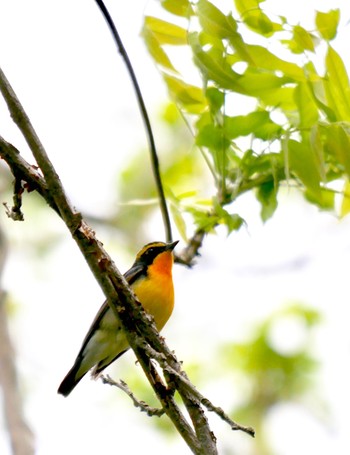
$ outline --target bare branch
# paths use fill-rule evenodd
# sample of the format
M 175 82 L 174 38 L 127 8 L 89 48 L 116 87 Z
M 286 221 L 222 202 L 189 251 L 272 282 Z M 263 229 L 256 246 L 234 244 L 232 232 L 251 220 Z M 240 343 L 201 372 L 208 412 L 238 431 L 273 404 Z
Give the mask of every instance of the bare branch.
M 202 246 L 203 241 L 206 234 L 204 230 L 200 229 L 200 230 L 196 231 L 192 237 L 188 242 L 185 248 L 175 258 L 175 262 L 192 267 L 194 264 L 193 260 L 197 256 L 199 256 L 199 250 Z
M 119 380 L 119 382 L 114 381 L 109 375 L 101 375 L 100 377 L 103 383 L 113 386 L 118 388 L 127 394 L 132 400 L 135 407 L 140 408 L 141 412 L 145 412 L 149 416 L 155 416 L 160 417 L 165 414 L 164 409 L 153 408 L 143 401 L 137 399 L 128 386 L 123 380 Z
M 172 241 L 172 235 L 170 218 L 165 197 L 164 190 L 160 173 L 160 166 L 152 129 L 148 114 L 138 82 L 132 65 L 120 36 L 107 8 L 102 0 L 95 0 L 102 13 L 109 27 L 118 49 L 124 61 L 135 91 L 142 118 L 144 122 L 149 142 L 151 162 L 157 190 L 159 198 L 161 212 L 162 214 L 167 243 Z
M 145 349 L 149 352 L 150 357 L 154 358 L 159 364 L 162 368 L 164 373 L 168 375 L 169 381 L 169 387 L 174 380 L 174 376 L 179 380 L 180 380 L 184 387 L 204 406 L 210 411 L 215 413 L 223 420 L 230 425 L 232 430 L 239 430 L 244 432 L 248 434 L 253 437 L 255 436 L 255 430 L 251 427 L 244 426 L 234 421 L 224 412 L 222 408 L 213 405 L 210 400 L 204 397 L 195 387 L 189 380 L 185 372 L 181 370 L 182 371 L 177 371 L 170 366 L 165 356 L 154 350 L 149 346 L 149 345 L 145 345 Z M 138 342 L 142 342 L 142 340 L 138 340 Z

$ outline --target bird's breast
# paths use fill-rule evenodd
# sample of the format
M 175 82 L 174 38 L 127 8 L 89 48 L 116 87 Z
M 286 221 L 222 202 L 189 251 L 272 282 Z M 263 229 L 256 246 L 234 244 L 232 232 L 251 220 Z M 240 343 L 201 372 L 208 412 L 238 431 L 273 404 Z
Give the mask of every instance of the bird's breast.
M 163 328 L 171 315 L 174 305 L 174 291 L 172 278 L 170 269 L 170 273 L 149 273 L 148 276 L 138 280 L 131 286 L 136 295 L 146 311 L 154 317 L 155 323 L 159 331 Z

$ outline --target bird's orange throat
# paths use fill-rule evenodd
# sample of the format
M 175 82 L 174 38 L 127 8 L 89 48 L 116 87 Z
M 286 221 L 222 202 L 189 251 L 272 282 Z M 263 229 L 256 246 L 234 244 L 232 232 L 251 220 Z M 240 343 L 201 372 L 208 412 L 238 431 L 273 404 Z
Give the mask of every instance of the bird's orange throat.
M 172 252 L 166 251 L 157 256 L 153 263 L 151 267 L 153 273 L 165 275 L 171 275 L 172 271 L 173 260 L 173 256 Z
M 165 251 L 157 256 L 151 266 L 148 267 L 148 273 L 146 279 L 135 282 L 132 286 L 133 289 L 143 306 L 145 310 L 153 316 L 157 327 L 159 331 L 161 330 L 171 315 L 174 305 L 174 291 L 172 277 L 172 271 L 173 257 L 171 252 Z

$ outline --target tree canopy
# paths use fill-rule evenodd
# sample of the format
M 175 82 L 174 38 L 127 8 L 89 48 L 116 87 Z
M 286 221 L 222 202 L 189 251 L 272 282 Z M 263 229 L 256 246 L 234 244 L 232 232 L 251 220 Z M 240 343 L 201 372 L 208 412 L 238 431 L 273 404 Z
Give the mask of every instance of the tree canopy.
M 327 12 L 315 11 L 313 30 L 307 30 L 300 24 L 291 24 L 285 16 L 274 16 L 263 10 L 261 1 L 235 1 L 235 10 L 226 13 L 207 0 L 200 0 L 195 4 L 185 0 L 180 2 L 161 1 L 168 18 L 145 16 L 143 35 L 150 54 L 157 64 L 171 96 L 191 130 L 196 145 L 210 171 L 215 190 L 206 202 L 193 204 L 186 194 L 172 195 L 171 202 L 176 208 L 177 227 L 184 235 L 184 224 L 181 213 L 190 211 L 197 230 L 209 231 L 220 223 L 226 225 L 229 232 L 239 229 L 243 220 L 232 203 L 244 193 L 253 192 L 261 205 L 261 217 L 265 221 L 272 217 L 278 205 L 278 193 L 282 187 L 296 186 L 310 203 L 343 216 L 349 212 L 348 184 L 349 170 L 349 122 L 350 118 L 349 79 L 344 63 L 332 43 L 337 34 L 340 17 L 339 8 Z M 177 67 L 174 48 L 190 58 Z

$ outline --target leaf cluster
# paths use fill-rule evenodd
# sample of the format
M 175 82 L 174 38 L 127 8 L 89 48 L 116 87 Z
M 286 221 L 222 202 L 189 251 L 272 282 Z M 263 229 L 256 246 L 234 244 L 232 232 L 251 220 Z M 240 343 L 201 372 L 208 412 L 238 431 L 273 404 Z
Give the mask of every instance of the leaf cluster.
M 253 193 L 261 205 L 261 217 L 265 221 L 272 216 L 278 205 L 278 193 L 282 187 L 288 185 L 298 187 L 309 201 L 322 209 L 335 210 L 336 194 L 341 198 L 339 215 L 343 216 L 350 211 L 348 184 L 350 169 L 350 91 L 349 78 L 343 61 L 331 42 L 337 35 L 341 12 L 337 9 L 326 12 L 316 11 L 313 30 L 308 30 L 300 24 L 290 24 L 285 17 L 272 15 L 262 9 L 260 0 L 234 0 L 235 9 L 227 14 L 208 0 L 200 0 L 194 4 L 187 0 L 175 1 L 165 0 L 161 2 L 169 20 L 151 16 L 145 16 L 143 35 L 147 48 L 158 66 L 171 96 L 189 125 L 196 145 L 211 173 L 215 187 L 209 207 L 182 205 L 184 201 L 177 201 L 180 209 L 191 213 L 197 230 L 208 232 L 220 224 L 225 224 L 230 232 L 239 228 L 243 224 L 239 214 L 230 211 L 236 199 L 247 191 Z M 183 56 L 190 55 L 190 59 L 184 64 L 186 71 L 175 64 L 174 53 L 179 48 Z M 339 180 L 344 187 L 344 191 L 336 191 Z M 190 65 L 193 73 L 188 77 Z

